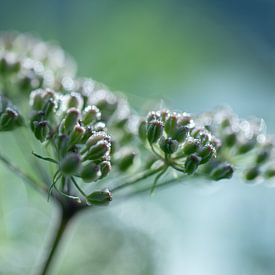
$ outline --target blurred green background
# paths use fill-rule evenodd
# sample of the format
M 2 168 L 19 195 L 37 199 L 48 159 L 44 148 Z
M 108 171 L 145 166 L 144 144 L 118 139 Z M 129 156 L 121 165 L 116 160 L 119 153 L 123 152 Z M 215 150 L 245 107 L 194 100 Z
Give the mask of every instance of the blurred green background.
M 28 1 L 0 0 L 0 31 L 13 30 L 35 33 L 45 40 L 55 40 L 77 60 L 80 75 L 91 77 L 108 85 L 111 89 L 126 92 L 130 102 L 138 108 L 143 105 L 142 110 L 164 102 L 171 108 L 195 113 L 209 110 L 218 105 L 229 105 L 239 114 L 247 117 L 254 115 L 265 118 L 269 131 L 274 133 L 275 75 L 275 3 L 271 0 L 186 0 L 126 1 L 96 0 Z M 248 185 L 233 179 L 213 184 L 198 182 L 172 187 L 151 197 L 147 195 L 82 215 L 67 234 L 62 246 L 61 253 L 55 265 L 53 274 L 144 275 L 231 275 L 235 274 L 250 275 L 275 274 L 275 189 L 261 185 Z M 43 198 L 22 184 L 8 171 L 1 166 L 0 177 L 0 274 L 32 274 L 39 263 L 39 257 L 55 225 L 56 214 L 54 207 Z M 5 148 L 1 138 L 0 151 Z

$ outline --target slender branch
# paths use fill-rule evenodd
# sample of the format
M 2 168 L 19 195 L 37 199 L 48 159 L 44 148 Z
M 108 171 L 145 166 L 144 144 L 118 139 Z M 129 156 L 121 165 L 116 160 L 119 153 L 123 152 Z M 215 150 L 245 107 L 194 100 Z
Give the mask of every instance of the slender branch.
M 147 178 L 155 174 L 164 169 L 165 169 L 165 165 L 162 165 L 156 169 L 152 169 L 144 171 L 137 175 L 133 178 L 129 180 L 124 183 L 113 188 L 111 191 L 113 193 L 119 190 L 129 186 Z
M 156 189 L 161 189 L 169 186 L 172 185 L 179 183 L 182 179 L 186 177 L 185 175 L 182 176 L 177 178 L 173 178 L 169 180 L 165 181 L 161 183 L 156 186 Z M 151 187 L 146 187 L 139 190 L 135 191 L 132 192 L 122 196 L 123 200 L 126 199 L 128 199 L 134 197 L 143 193 L 146 193 L 150 191 L 151 189 Z
M 6 158 L 2 155 L 0 155 L 0 160 L 9 170 L 13 172 L 19 177 L 32 186 L 32 187 L 41 192 L 47 192 L 47 188 L 41 184 L 40 184 L 34 179 L 29 175 L 24 172 L 19 168 L 14 165 Z
M 61 217 L 53 238 L 49 251 L 49 253 L 44 262 L 42 266 L 41 272 L 38 274 L 43 275 L 44 275 L 48 274 L 49 270 L 55 255 L 57 251 L 57 249 L 62 239 L 62 238 L 70 220 L 71 220 L 72 216 L 67 217 L 66 214 L 65 216 L 63 211 Z

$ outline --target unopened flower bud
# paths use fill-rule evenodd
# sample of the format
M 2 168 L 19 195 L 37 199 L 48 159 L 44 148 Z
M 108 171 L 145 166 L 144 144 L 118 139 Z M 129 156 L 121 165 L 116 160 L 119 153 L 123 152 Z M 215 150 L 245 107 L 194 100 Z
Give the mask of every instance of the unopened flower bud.
M 169 138 L 161 137 L 159 141 L 159 144 L 162 151 L 166 154 L 172 154 L 176 152 L 178 148 L 178 141 L 171 138 Z
M 173 114 L 169 116 L 166 121 L 164 126 L 165 132 L 166 132 L 168 136 L 172 137 L 174 136 L 177 129 L 177 115 L 175 114 Z
M 238 152 L 240 154 L 244 154 L 248 152 L 253 149 L 253 148 L 255 145 L 255 140 L 249 140 L 251 141 L 244 142 L 240 144 L 239 143 Z
M 76 124 L 79 118 L 80 113 L 79 112 L 76 108 L 71 108 L 67 111 L 64 122 L 64 127 L 66 131 L 71 131 Z
M 33 124 L 33 129 L 35 137 L 41 142 L 44 142 L 48 136 L 50 132 L 50 128 L 49 127 L 48 121 L 34 121 Z
M 65 100 L 67 104 L 66 104 L 67 106 L 65 107 L 70 108 L 75 108 L 80 109 L 82 108 L 83 100 L 79 94 L 77 93 L 72 93 L 69 95 L 67 95 L 67 98 Z
M 164 121 L 164 124 L 170 115 L 170 112 L 166 110 L 162 110 L 161 112 L 160 110 L 160 117 L 163 123 Z
M 200 164 L 203 164 L 207 162 L 212 158 L 215 153 L 215 149 L 212 145 L 208 144 L 204 146 L 199 150 L 199 155 L 202 159 Z
M 249 181 L 251 181 L 255 179 L 259 176 L 260 172 L 258 167 L 256 166 L 253 167 L 249 169 L 245 172 L 245 179 Z
M 156 143 L 162 135 L 163 133 L 163 126 L 162 122 L 158 121 L 152 121 L 148 123 L 147 128 L 147 139 L 150 144 Z
M 118 167 L 120 171 L 125 171 L 127 170 L 133 165 L 135 157 L 136 157 L 136 153 L 132 151 L 127 151 L 129 152 L 122 153 L 122 154 L 118 159 Z
M 70 138 L 70 145 L 72 145 L 76 144 L 80 142 L 84 134 L 85 130 L 85 128 L 84 128 L 79 125 L 75 125 L 71 133 Z
M 87 202 L 93 205 L 97 205 L 99 206 L 104 205 L 108 205 L 111 200 L 112 200 L 112 196 L 111 192 L 107 189 L 103 190 L 105 191 L 96 191 L 87 196 Z
M 46 102 L 44 107 L 43 110 L 45 114 L 46 117 L 50 117 L 49 116 L 53 111 L 56 105 L 55 104 L 54 100 L 52 98 L 50 99 Z
M 42 110 L 44 103 L 43 97 L 42 95 L 42 91 L 40 88 L 39 90 L 35 90 L 31 92 L 30 97 L 30 104 L 33 109 L 33 110 L 37 110 L 38 111 Z
M 160 115 L 157 113 L 153 111 L 151 112 L 147 115 L 147 123 L 149 123 L 153 121 L 159 120 L 160 119 Z
M 195 172 L 197 169 L 201 161 L 201 158 L 198 156 L 194 154 L 191 154 L 193 155 L 189 155 L 186 159 L 185 164 L 185 170 L 187 174 L 191 174 Z
M 232 132 L 232 131 L 228 133 L 224 136 L 223 141 L 224 139 L 224 144 L 229 147 L 231 147 L 235 145 L 237 141 L 237 136 L 236 132 Z
M 110 172 L 112 167 L 111 168 L 111 164 L 110 161 L 104 161 L 100 163 L 100 167 L 101 177 L 102 178 L 106 177 Z
M 80 172 L 80 176 L 83 180 L 83 181 L 87 182 L 96 181 L 98 179 L 99 175 L 100 167 L 93 162 L 91 162 L 82 167 Z
M 189 130 L 189 128 L 185 126 L 179 126 L 176 130 L 174 136 L 173 134 L 173 139 L 177 140 L 179 143 L 183 143 L 181 142 L 185 141 L 186 138 L 188 134 Z
M 210 176 L 212 179 L 217 181 L 223 179 L 228 179 L 232 177 L 233 173 L 233 168 L 230 164 L 226 163 L 220 163 L 213 169 L 210 175 Z
M 83 114 L 82 121 L 84 125 L 88 125 L 100 119 L 101 118 L 101 114 L 98 108 L 94 105 L 86 107 Z
M 275 177 L 275 166 L 271 167 L 267 168 L 267 169 L 264 174 L 265 178 L 269 179 Z
M 189 155 L 198 151 L 200 146 L 200 144 L 198 140 L 196 139 L 188 139 L 185 143 L 183 147 L 183 150 L 184 154 Z
M 100 159 L 107 153 L 110 152 L 110 145 L 107 141 L 103 140 L 105 141 L 100 141 L 94 145 L 90 147 L 85 157 L 85 159 L 95 160 Z
M 23 123 L 21 123 L 21 118 L 18 113 L 14 110 L 8 107 L 1 115 L 0 118 L 0 131 L 7 131 L 12 130 L 15 126 L 19 126 Z
M 99 132 L 95 132 L 90 136 L 86 142 L 86 145 L 87 149 L 94 145 L 100 141 L 105 141 L 103 140 L 110 141 L 110 136 L 108 136 L 105 132 L 101 131 Z
M 211 135 L 208 133 L 202 131 L 199 135 L 199 138 L 202 144 L 205 145 L 211 140 Z
M 264 150 L 262 151 L 260 151 L 256 156 L 256 163 L 258 164 L 262 164 L 264 163 L 269 159 L 270 155 L 270 151 Z
M 92 127 L 89 126 L 85 128 L 85 132 L 82 138 L 82 143 L 86 143 L 90 136 L 91 137 L 94 133 L 94 132 L 92 128 Z
M 139 136 L 142 141 L 145 141 L 147 137 L 147 126 L 146 121 L 142 120 L 144 121 L 141 121 L 139 125 L 138 132 Z
M 178 124 L 182 126 L 186 126 L 192 124 L 193 122 L 191 115 L 188 113 L 182 113 L 178 119 Z
M 81 162 L 81 158 L 80 157 L 77 153 L 69 152 L 62 160 L 60 164 L 60 170 L 66 175 L 73 175 L 79 168 Z

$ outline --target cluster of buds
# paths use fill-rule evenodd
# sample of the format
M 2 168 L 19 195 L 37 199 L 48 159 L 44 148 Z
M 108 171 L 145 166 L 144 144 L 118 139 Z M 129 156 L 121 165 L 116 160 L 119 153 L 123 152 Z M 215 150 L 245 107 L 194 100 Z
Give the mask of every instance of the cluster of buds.
M 5 78 L 0 85 L 4 93 L 8 93 L 10 97 L 16 94 L 22 94 L 22 92 L 29 92 L 34 89 L 42 87 L 59 88 L 63 79 L 67 76 L 73 77 L 76 71 L 76 67 L 73 60 L 58 46 L 51 43 L 47 43 L 27 34 L 5 33 L 0 38 L 0 72 L 3 78 Z
M 198 118 L 198 123 L 209 129 L 210 131 L 220 139 L 220 144 L 217 155 L 220 160 L 226 160 L 233 163 L 238 163 L 242 162 L 247 163 L 250 168 L 244 170 L 244 178 L 249 181 L 262 178 L 271 178 L 275 176 L 275 169 L 273 164 L 271 163 L 274 155 L 274 148 L 272 138 L 266 135 L 266 127 L 263 120 L 254 118 L 250 120 L 241 119 L 229 109 L 225 108 L 219 108 L 213 112 L 201 114 Z
M 124 172 L 129 169 L 135 167 L 137 157 L 137 153 L 134 147 L 136 139 L 137 133 L 138 117 L 132 113 L 132 111 L 125 97 L 119 94 L 116 94 L 111 91 L 105 86 L 90 79 L 77 80 L 75 84 L 77 93 L 81 94 L 84 104 L 84 106 L 88 104 L 97 106 L 101 112 L 102 120 L 106 123 L 109 132 L 113 138 L 112 141 L 112 146 L 113 164 L 119 171 Z
M 0 95 L 0 132 L 3 131 L 9 131 L 14 130 L 14 129 L 23 125 L 23 119 L 13 104 L 5 97 Z
M 170 166 L 177 170 L 187 174 L 191 174 L 195 173 L 202 175 L 205 173 L 202 167 L 216 157 L 216 151 L 219 144 L 218 140 L 204 127 L 197 127 L 191 115 L 187 113 L 177 113 L 164 110 L 163 111 L 151 112 L 148 114 L 147 119 L 141 122 L 139 128 L 139 135 L 141 139 L 149 149 L 168 166 Z M 212 179 L 217 180 L 225 178 L 230 178 L 233 172 L 232 166 L 229 172 L 224 163 L 224 166 L 214 167 L 208 173 Z
M 111 169 L 110 157 L 111 147 L 111 138 L 106 132 L 106 127 L 104 123 L 100 121 L 101 117 L 101 113 L 97 107 L 93 105 L 86 106 L 83 110 L 81 98 L 75 94 L 60 95 L 48 89 L 39 89 L 32 92 L 30 96 L 30 103 L 32 110 L 30 123 L 31 128 L 36 138 L 41 142 L 46 142 L 52 145 L 55 151 L 54 157 L 52 161 L 58 164 L 57 176 L 59 174 L 62 181 L 66 182 L 66 178 L 79 177 L 85 182 L 89 182 L 96 181 L 103 178 L 108 175 Z

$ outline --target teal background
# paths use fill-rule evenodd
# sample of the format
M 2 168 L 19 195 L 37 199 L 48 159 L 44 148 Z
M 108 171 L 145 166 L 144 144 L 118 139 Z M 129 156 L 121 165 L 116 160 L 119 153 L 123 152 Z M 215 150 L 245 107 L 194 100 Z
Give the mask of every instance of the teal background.
M 131 104 L 144 113 L 152 106 L 165 104 L 170 108 L 196 113 L 206 111 L 218 105 L 229 105 L 242 116 L 248 117 L 254 115 L 264 118 L 268 126 L 269 132 L 274 133 L 275 73 L 275 3 L 271 0 L 239 0 L 227 1 L 223 0 L 121 1 L 102 0 L 92 1 L 85 0 L 75 1 L 30 1 L 0 0 L 0 31 L 13 30 L 34 33 L 46 40 L 56 41 L 75 58 L 79 66 L 79 74 L 91 77 L 108 85 L 111 89 L 126 92 Z M 190 182 L 161 191 L 152 197 L 148 195 L 127 201 L 112 204 L 107 208 L 101 208 L 94 212 L 85 212 L 67 233 L 54 268 L 53 274 L 86 274 L 107 275 L 111 274 L 202 275 L 258 275 L 275 274 L 275 191 L 271 184 L 263 183 L 252 186 L 235 179 L 216 183 Z M 0 274 L 32 274 L 54 227 L 57 214 L 54 207 L 1 166 L 0 177 Z M 14 141 L 7 136 L 2 136 L 0 141 L 1 151 L 10 152 L 17 158 Z

